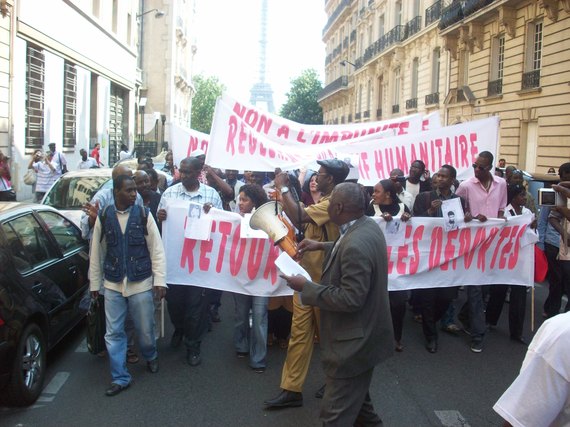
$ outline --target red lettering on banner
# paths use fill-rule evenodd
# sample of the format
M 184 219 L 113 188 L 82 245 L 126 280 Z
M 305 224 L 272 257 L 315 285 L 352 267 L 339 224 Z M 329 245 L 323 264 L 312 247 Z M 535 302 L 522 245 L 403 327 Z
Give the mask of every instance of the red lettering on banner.
M 352 139 L 353 135 L 353 133 L 349 131 L 341 131 L 341 140 L 345 140 Z
M 452 269 L 456 271 L 457 265 L 457 260 L 455 256 L 455 251 L 456 247 L 452 241 L 458 238 L 459 230 L 455 229 L 448 232 L 447 235 L 446 244 L 443 251 L 443 256 L 444 260 L 440 268 L 445 271 L 449 269 L 449 262 L 452 261 Z
M 486 238 L 486 232 L 485 228 L 478 228 L 476 232 L 475 237 L 473 242 L 470 246 L 469 251 L 465 253 L 464 260 L 464 265 L 466 269 L 469 269 L 473 261 L 476 251 L 478 247 Z
M 419 160 L 422 160 L 426 165 L 429 164 L 428 147 L 427 143 L 425 142 L 420 142 L 419 145 L 419 156 Z M 412 157 L 411 161 L 417 160 L 418 158 L 416 157 Z M 405 173 L 408 173 L 410 169 L 407 169 L 408 172 Z
M 181 256 L 180 263 L 181 268 L 185 268 L 188 263 L 188 272 L 191 273 L 194 271 L 194 257 L 193 252 L 197 241 L 195 240 L 185 238 L 183 244 L 182 252 Z
M 267 135 L 271 129 L 272 121 L 270 118 L 263 114 L 260 116 L 260 120 L 256 130 L 258 131 L 256 132 L 262 132 Z
M 410 122 L 409 121 L 406 121 L 399 123 L 398 130 L 398 135 L 401 135 L 408 134 L 408 130 L 410 125 Z
M 428 270 L 430 271 L 439 266 L 441 261 L 442 244 L 443 236 L 443 227 L 439 226 L 435 226 L 432 230 L 431 237 L 431 241 L 428 262 Z
M 247 110 L 244 120 L 249 127 L 254 129 L 259 117 L 259 113 L 256 110 L 250 109 Z
M 275 285 L 277 278 L 277 269 L 275 263 L 276 258 L 280 255 L 280 251 L 279 247 L 274 245 L 270 245 L 268 257 L 263 276 L 266 280 L 271 275 L 270 281 L 271 280 L 272 285 Z
M 319 144 L 325 144 L 338 141 L 339 137 L 337 132 L 335 131 L 330 134 L 329 133 L 325 131 L 322 135 L 320 139 Z
M 382 158 L 382 151 L 380 150 L 376 150 L 374 151 L 375 165 L 375 169 L 377 173 L 378 176 L 385 176 L 384 166 Z M 364 154 L 366 153 L 361 153 Z
M 286 139 L 290 138 L 289 137 L 289 128 L 287 125 L 283 125 L 279 127 L 277 131 L 277 137 L 282 137 Z M 305 142 L 304 140 L 303 142 Z
M 259 271 L 264 249 L 265 247 L 266 239 L 258 239 L 249 239 L 250 241 L 249 255 L 247 261 L 247 273 L 250 280 L 253 280 L 257 275 Z
M 394 161 L 392 148 L 389 148 L 385 150 L 386 162 L 386 171 L 390 171 L 394 169 Z M 386 176 L 386 174 L 385 174 L 382 176 Z
M 246 152 L 246 148 L 245 144 L 248 138 L 248 133 L 246 133 L 246 129 L 244 125 L 242 123 L 240 126 L 240 130 L 238 140 L 238 151 L 240 154 L 244 154 Z
M 210 259 L 206 256 L 212 251 L 213 245 L 213 240 L 203 240 L 200 245 L 199 268 L 203 271 L 208 271 L 210 267 Z M 212 223 L 212 228 L 215 228 L 215 222 Z M 216 230 L 212 230 L 213 233 Z
M 529 224 L 524 224 L 521 228 L 518 234 L 517 234 L 513 252 L 509 258 L 508 263 L 508 268 L 509 270 L 513 270 L 516 266 L 518 262 L 518 258 L 520 246 L 520 242 L 521 238 L 524 234 L 528 228 Z
M 222 221 L 219 224 L 219 231 L 222 235 L 219 249 L 218 254 L 218 258 L 216 264 L 216 272 L 219 273 L 222 271 L 223 264 L 227 243 L 228 237 L 232 231 L 232 222 Z
M 429 120 L 424 118 L 422 121 L 422 131 L 430 130 L 429 129 Z
M 465 227 L 467 228 L 464 228 L 460 229 L 459 238 L 459 246 L 458 257 L 462 257 L 466 255 L 471 249 L 471 228 Z M 469 264 L 470 266 L 470 261 Z
M 414 234 L 412 241 L 412 247 L 413 255 L 410 259 L 410 274 L 416 274 L 419 266 L 420 257 L 419 248 L 419 242 L 423 239 L 423 235 L 425 226 L 421 225 L 415 229 Z
M 241 239 L 240 236 L 241 223 L 236 229 L 233 234 L 232 238 L 232 242 L 230 252 L 230 272 L 232 276 L 236 276 L 239 272 L 241 268 L 241 262 L 242 262 L 247 244 L 247 239 Z
M 250 133 L 248 136 L 248 142 L 249 154 L 253 155 L 256 151 L 257 147 L 257 138 Z
M 267 151 L 264 145 L 260 141 L 259 146 L 259 153 L 260 155 L 265 157 L 267 152 Z
M 416 152 L 416 148 L 415 144 L 412 144 L 411 149 L 411 161 L 410 163 L 417 159 L 418 157 L 417 153 Z M 407 171 L 409 165 L 405 167 L 407 168 L 401 169 L 404 171 Z M 420 145 L 421 147 L 421 142 Z M 406 173 L 408 172 L 404 172 Z
M 516 236 L 516 230 L 519 227 L 512 227 L 506 226 L 501 230 L 499 234 L 499 238 L 496 244 L 491 261 L 490 268 L 494 269 L 496 264 L 499 253 L 502 247 L 503 240 L 509 239 L 510 241 L 512 238 L 511 234 L 513 231 Z M 503 269 L 505 264 L 504 260 L 502 261 L 503 267 L 498 267 Z M 499 265 L 501 264 L 501 260 L 499 260 Z
M 314 145 L 318 144 L 318 141 L 320 136 L 320 132 L 318 131 L 316 132 L 315 133 L 311 142 L 312 145 Z
M 482 272 L 484 272 L 486 267 L 486 255 L 496 235 L 499 231 L 499 227 L 493 227 L 489 230 L 489 234 L 487 239 L 482 242 L 478 251 L 477 264 L 477 268 Z
M 367 152 L 361 152 L 360 154 L 359 165 L 358 164 L 359 172 L 360 176 L 361 176 L 366 179 L 370 178 L 369 170 L 370 172 L 370 167 L 368 163 L 368 156 Z
M 439 169 L 438 165 L 441 165 L 442 153 L 441 148 L 443 144 L 443 143 L 442 139 L 438 138 L 434 140 L 436 141 L 432 141 L 432 144 L 435 145 L 435 149 L 437 149 L 437 154 L 432 160 L 432 165 L 431 170 L 434 171 L 440 170 Z M 438 163 L 435 162 L 437 161 Z
M 237 120 L 235 116 L 230 116 L 228 126 L 229 126 L 228 131 L 228 139 L 226 145 L 226 152 L 232 155 L 236 154 L 235 153 L 235 138 L 238 131 L 238 127 Z M 187 154 L 189 155 L 191 151 Z
M 460 148 L 460 161 L 458 158 L 458 162 L 457 166 L 460 167 L 465 167 L 469 166 L 472 162 L 469 161 L 468 154 L 468 149 L 467 140 L 464 135 L 463 138 L 459 137 L 459 142 L 458 144 Z
M 454 165 L 454 162 L 451 147 L 450 141 L 449 138 L 446 138 L 444 164 Z M 440 164 L 438 168 L 439 169 L 442 165 Z M 454 144 L 455 146 L 458 144 Z
M 234 104 L 233 111 L 233 112 L 243 119 L 246 111 L 246 107 L 244 106 L 243 106 L 237 102 Z
M 436 170 L 434 164 L 435 154 L 435 150 L 433 142 L 430 144 L 431 152 L 431 157 L 427 159 L 423 162 L 427 165 L 429 164 L 429 160 L 431 160 L 432 167 L 428 169 L 430 169 L 433 171 L 435 171 Z
M 305 130 L 301 129 L 298 134 L 297 137 L 297 142 L 304 143 L 306 143 L 306 141 L 303 137 L 304 131 Z
M 470 133 L 470 137 L 469 141 L 471 146 L 470 148 L 471 156 L 471 161 L 470 161 L 464 166 L 469 167 L 474 161 L 475 163 L 479 150 L 476 144 L 477 140 L 477 134 L 475 133 Z

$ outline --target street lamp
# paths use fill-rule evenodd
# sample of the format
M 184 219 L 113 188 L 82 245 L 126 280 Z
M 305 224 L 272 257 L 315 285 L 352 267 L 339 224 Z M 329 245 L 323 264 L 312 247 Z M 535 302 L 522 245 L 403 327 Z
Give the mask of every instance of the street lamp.
M 165 14 L 165 12 L 156 8 L 154 8 L 136 15 L 137 20 L 138 19 L 147 14 L 152 13 L 150 12 L 155 12 L 155 18 L 162 18 Z
M 340 61 L 340 65 L 344 67 L 345 66 L 348 64 L 349 64 L 356 68 L 356 65 L 355 64 L 351 62 L 346 59 L 344 59 Z

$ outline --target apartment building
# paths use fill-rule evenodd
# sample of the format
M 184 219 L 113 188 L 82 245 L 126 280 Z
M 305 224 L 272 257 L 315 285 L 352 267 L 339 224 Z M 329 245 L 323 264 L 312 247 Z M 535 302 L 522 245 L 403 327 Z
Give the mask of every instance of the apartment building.
M 453 3 L 443 10 L 439 25 L 444 44 L 451 56 L 449 87 L 445 101 L 447 124 L 496 115 L 500 116 L 499 154 L 510 164 L 531 172 L 546 173 L 549 167 L 557 167 L 570 159 L 570 2 L 554 0 L 469 0 Z
M 318 97 L 323 110 L 325 123 L 333 124 L 381 120 L 417 112 L 426 113 L 439 110 L 444 125 L 497 115 L 501 118 L 498 156 L 506 158 L 508 163 L 532 172 L 545 172 L 551 166 L 555 167 L 570 159 L 570 104 L 569 89 L 569 2 L 561 0 L 410 0 L 327 0 L 325 4 L 328 20 L 322 32 L 327 51 L 325 66 L 325 87 Z

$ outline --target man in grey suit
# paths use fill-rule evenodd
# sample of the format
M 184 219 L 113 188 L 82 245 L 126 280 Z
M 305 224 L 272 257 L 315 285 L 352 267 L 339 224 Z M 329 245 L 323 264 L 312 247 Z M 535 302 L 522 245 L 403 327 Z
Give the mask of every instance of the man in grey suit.
M 369 388 L 375 365 L 392 355 L 393 333 L 387 287 L 387 255 L 385 239 L 378 225 L 364 214 L 366 206 L 364 194 L 358 185 L 353 183 L 344 183 L 336 186 L 332 194 L 328 211 L 331 220 L 341 228 L 341 236 L 334 242 L 314 242 L 306 239 L 299 244 L 299 251 L 326 250 L 327 254 L 324 261 L 321 284 L 309 281 L 302 276 L 282 276 L 291 288 L 301 293 L 301 303 L 321 307 L 321 353 L 323 368 L 327 378 L 320 416 L 324 426 L 380 426 L 382 422 L 375 412 L 370 399 Z

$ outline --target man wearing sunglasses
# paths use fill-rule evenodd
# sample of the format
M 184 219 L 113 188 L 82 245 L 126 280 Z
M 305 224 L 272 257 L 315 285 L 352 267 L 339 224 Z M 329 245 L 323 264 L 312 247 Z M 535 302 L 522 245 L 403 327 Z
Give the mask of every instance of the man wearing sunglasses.
M 456 194 L 467 201 L 467 210 L 474 219 L 484 222 L 489 218 L 502 218 L 507 204 L 507 189 L 506 180 L 493 174 L 493 155 L 487 151 L 482 151 L 477 157 L 473 165 L 474 177 L 468 179 L 461 183 L 457 189 Z M 486 330 L 482 286 L 466 286 L 467 300 L 458 316 L 461 322 L 465 325 L 465 330 L 471 335 L 471 351 L 478 353 L 482 352 L 484 335 Z

